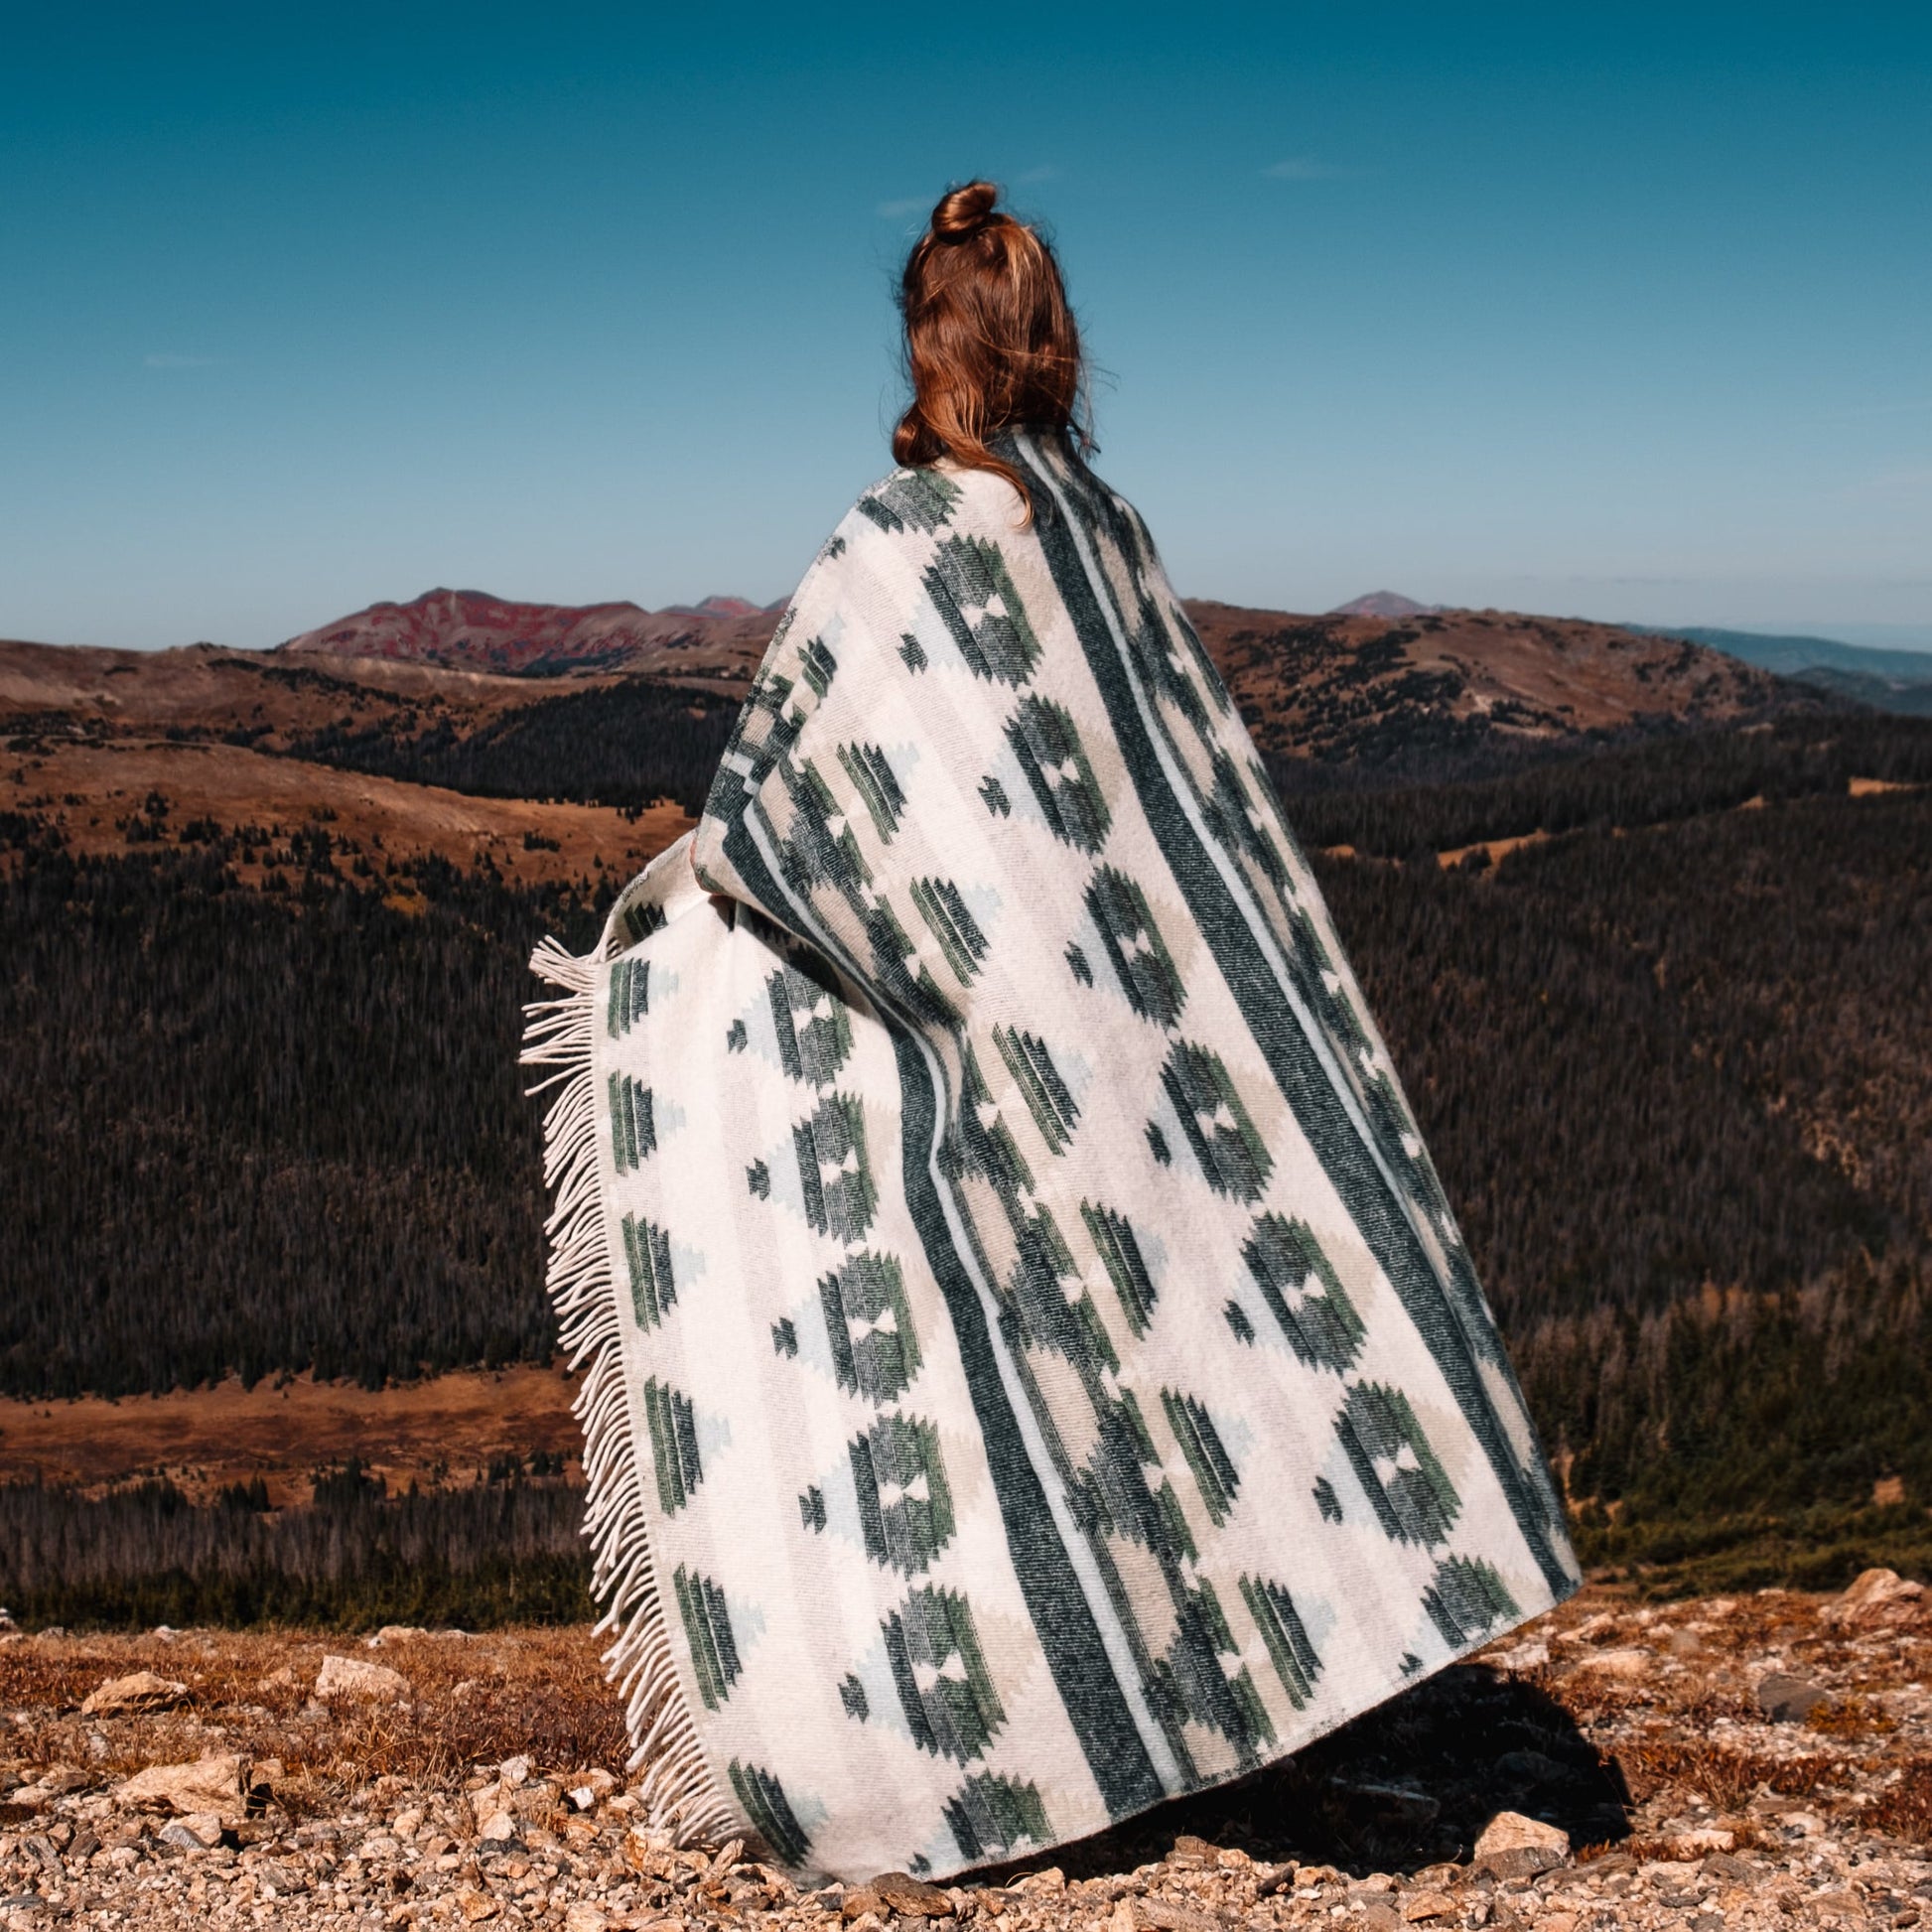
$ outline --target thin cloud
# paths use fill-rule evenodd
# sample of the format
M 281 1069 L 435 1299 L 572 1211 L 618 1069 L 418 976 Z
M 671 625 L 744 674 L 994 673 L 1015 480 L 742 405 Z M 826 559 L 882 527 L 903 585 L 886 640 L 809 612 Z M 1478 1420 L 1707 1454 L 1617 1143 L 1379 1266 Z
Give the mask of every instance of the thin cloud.
M 1329 181 L 1357 178 L 1361 170 L 1305 156 L 1284 159 L 1260 171 L 1264 178 L 1300 182 Z
M 877 212 L 880 217 L 890 219 L 900 219 L 916 212 L 922 212 L 930 208 L 931 203 L 921 196 L 881 202 L 877 206 Z
M 1060 172 L 1057 167 L 1050 165 L 1043 165 L 1027 170 L 1014 178 L 1017 185 L 1037 185 L 1057 178 Z
M 218 358 L 207 356 L 169 352 L 152 352 L 143 357 L 144 366 L 155 369 L 187 369 L 211 367 L 216 365 Z

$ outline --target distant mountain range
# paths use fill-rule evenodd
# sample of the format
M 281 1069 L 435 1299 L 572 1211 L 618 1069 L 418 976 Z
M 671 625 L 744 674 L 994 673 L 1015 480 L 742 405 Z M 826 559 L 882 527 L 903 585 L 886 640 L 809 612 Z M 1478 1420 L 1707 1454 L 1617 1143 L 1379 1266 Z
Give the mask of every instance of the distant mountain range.
M 1264 752 L 1324 766 L 1443 760 L 1475 765 L 1582 735 L 1661 725 L 1725 723 L 1815 701 L 1774 675 L 1694 642 L 1587 621 L 1431 608 L 1380 590 L 1326 615 L 1310 616 L 1191 601 L 1185 607 L 1240 703 Z M 743 693 L 781 612 L 726 596 L 652 613 L 626 603 L 569 607 L 514 603 L 477 592 L 437 589 L 405 604 L 382 603 L 288 641 L 272 656 L 389 664 L 547 679 L 635 674 L 723 696 Z
M 1703 626 L 1661 626 L 1630 623 L 1617 627 L 1642 635 L 1683 638 L 1784 677 L 1795 679 L 1841 699 L 1899 714 L 1932 716 L 1932 652 L 1862 646 L 1836 639 L 1806 634 L 1775 634 Z M 1329 617 L 1368 617 L 1395 620 L 1444 615 L 1449 607 L 1422 604 L 1401 594 L 1381 589 L 1334 608 Z
M 1829 638 L 1801 634 L 1784 635 L 1696 626 L 1675 629 L 1663 634 L 1685 637 L 1775 673 L 1795 679 L 1844 699 L 1899 714 L 1932 716 L 1932 652 L 1864 647 Z

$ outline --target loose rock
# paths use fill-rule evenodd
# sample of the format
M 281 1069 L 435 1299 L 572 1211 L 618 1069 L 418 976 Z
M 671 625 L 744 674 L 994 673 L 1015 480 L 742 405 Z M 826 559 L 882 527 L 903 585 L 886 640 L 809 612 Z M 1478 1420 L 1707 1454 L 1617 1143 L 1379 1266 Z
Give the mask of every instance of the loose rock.
M 1519 1813 L 1504 1811 L 1494 1817 L 1478 1839 L 1474 1849 L 1474 1865 L 1501 1879 L 1528 1877 L 1566 1863 L 1572 1848 L 1566 1831 Z
M 325 1656 L 315 1686 L 315 1696 L 326 1703 L 336 1699 L 381 1702 L 395 1702 L 409 1695 L 410 1685 L 401 1674 L 388 1667 L 345 1656 L 331 1654 Z
M 237 1822 L 245 1810 L 242 1784 L 243 1760 L 235 1754 L 215 1752 L 193 1763 L 152 1766 L 130 1777 L 113 1794 L 122 1807 L 165 1804 L 186 1817 L 211 1813 L 227 1822 Z
M 83 1716 L 104 1716 L 156 1711 L 173 1707 L 188 1697 L 189 1691 L 186 1684 L 164 1678 L 150 1671 L 142 1670 L 103 1683 L 83 1701 L 80 1709 Z
M 1820 1687 L 1794 1675 L 1779 1672 L 1767 1675 L 1756 1686 L 1755 1696 L 1759 1709 L 1774 1723 L 1799 1723 L 1829 1699 L 1829 1693 Z

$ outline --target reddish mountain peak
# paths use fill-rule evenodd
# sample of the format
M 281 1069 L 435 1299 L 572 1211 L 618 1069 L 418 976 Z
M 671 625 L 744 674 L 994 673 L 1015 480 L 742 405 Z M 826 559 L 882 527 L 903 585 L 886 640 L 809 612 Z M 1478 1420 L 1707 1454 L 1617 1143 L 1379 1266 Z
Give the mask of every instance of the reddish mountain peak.
M 693 605 L 681 604 L 663 607 L 662 615 L 688 616 L 734 620 L 761 615 L 767 607 L 761 607 L 740 597 L 712 595 Z
M 621 600 L 581 607 L 519 602 L 477 591 L 437 587 L 406 603 L 382 602 L 285 642 L 283 651 L 413 661 L 498 673 L 550 675 L 652 668 L 682 676 L 717 677 L 750 676 L 776 617 L 744 599 L 711 596 L 701 605 L 653 613 Z
M 1442 607 L 1421 604 L 1402 595 L 1385 590 L 1378 590 L 1335 607 L 1326 615 L 1346 617 L 1372 617 L 1396 619 L 1437 613 Z

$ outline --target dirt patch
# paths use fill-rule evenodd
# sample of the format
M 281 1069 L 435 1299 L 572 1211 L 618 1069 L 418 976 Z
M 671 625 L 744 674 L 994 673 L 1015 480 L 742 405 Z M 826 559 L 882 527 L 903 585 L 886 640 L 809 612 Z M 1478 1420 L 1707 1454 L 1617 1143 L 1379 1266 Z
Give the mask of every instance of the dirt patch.
M 395 1491 L 409 1485 L 474 1481 L 495 1456 L 562 1456 L 568 1476 L 580 1480 L 581 1433 L 570 1408 L 578 1384 L 556 1368 L 524 1367 L 444 1375 L 380 1392 L 304 1376 L 245 1388 L 233 1378 L 211 1388 L 150 1396 L 44 1403 L 0 1400 L 0 1481 L 39 1480 L 100 1490 L 138 1476 L 166 1476 L 198 1501 L 231 1484 L 262 1477 L 274 1507 L 309 1501 L 313 1471 L 358 1459 Z
M 524 884 L 588 878 L 601 868 L 626 880 L 695 822 L 674 804 L 655 804 L 634 818 L 602 806 L 482 797 L 267 755 L 235 746 L 125 738 L 90 744 L 49 744 L 43 752 L 0 760 L 0 809 L 40 814 L 58 826 L 75 852 L 117 855 L 152 845 L 148 801 L 155 793 L 167 804 L 163 822 L 172 840 L 196 820 L 248 840 L 255 858 L 235 864 L 236 875 L 250 885 L 291 862 L 284 855 L 290 835 L 320 825 L 343 856 L 363 861 L 371 878 L 381 878 L 386 863 L 434 854 L 467 869 L 487 859 L 505 879 Z

